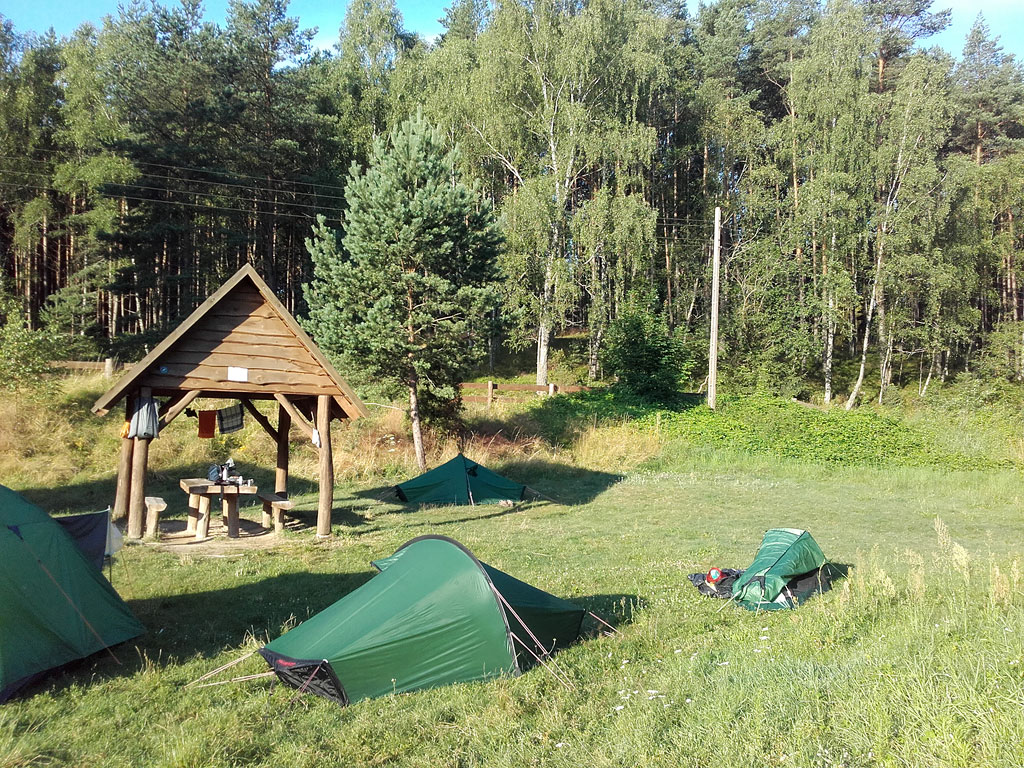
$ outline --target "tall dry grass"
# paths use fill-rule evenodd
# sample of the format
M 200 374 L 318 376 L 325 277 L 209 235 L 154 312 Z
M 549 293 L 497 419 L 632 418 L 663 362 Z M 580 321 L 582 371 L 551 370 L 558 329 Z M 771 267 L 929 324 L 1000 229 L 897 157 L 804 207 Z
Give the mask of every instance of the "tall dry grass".
M 28 392 L 4 394 L 0 399 L 0 482 L 19 489 L 57 489 L 55 508 L 60 508 L 59 489 L 68 489 L 68 505 L 75 501 L 74 487 L 103 485 L 84 505 L 103 503 L 112 487 L 118 459 L 123 411 L 119 407 L 103 418 L 90 413 L 91 406 L 110 384 L 100 373 L 64 377 L 44 395 Z M 627 422 L 604 426 L 582 425 L 570 439 L 557 446 L 545 441 L 520 404 L 504 403 L 490 412 L 470 406 L 467 410 L 467 428 L 460 436 L 426 433 L 427 467 L 437 466 L 460 452 L 498 471 L 514 469 L 520 476 L 550 465 L 568 465 L 596 471 L 622 472 L 633 468 L 660 452 L 662 439 L 648 431 L 638 430 Z M 233 458 L 243 474 L 270 471 L 275 466 L 276 444 L 251 417 L 240 432 L 199 440 L 196 421 L 182 414 L 151 443 L 149 465 L 154 488 L 174 488 L 183 472 L 205 473 L 206 466 Z M 331 439 L 338 482 L 365 483 L 407 478 L 418 473 L 407 416 L 401 408 L 371 406 L 369 418 L 334 423 Z M 318 452 L 296 427 L 291 432 L 290 473 L 314 482 L 318 476 Z M 231 401 L 204 399 L 195 402 L 194 409 L 220 408 Z M 257 403 L 272 422 L 276 422 L 276 403 Z

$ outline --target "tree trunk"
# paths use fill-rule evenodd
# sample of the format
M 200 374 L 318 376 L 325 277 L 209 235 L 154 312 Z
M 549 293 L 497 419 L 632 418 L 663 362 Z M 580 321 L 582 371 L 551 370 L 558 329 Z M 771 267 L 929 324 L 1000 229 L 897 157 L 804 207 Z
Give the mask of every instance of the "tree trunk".
M 418 407 L 418 389 L 417 382 L 409 383 L 409 399 L 410 407 L 409 412 L 415 453 L 418 466 L 421 471 L 426 471 L 425 451 L 424 448 L 420 418 Z
M 853 408 L 864 380 L 869 343 L 870 329 L 876 303 L 876 296 L 881 267 L 881 253 L 880 250 L 876 264 L 876 270 L 871 290 L 869 303 L 865 321 L 858 378 L 847 402 L 845 407 L 848 412 Z
M 549 351 L 551 330 L 550 325 L 546 318 L 542 318 L 538 326 L 537 343 L 536 372 L 536 385 L 546 385 L 548 382 L 548 355 Z
M 825 341 L 823 367 L 824 381 L 824 403 L 827 405 L 831 403 L 832 398 L 834 342 L 836 326 L 836 321 L 834 315 L 834 298 L 830 290 L 828 300 L 828 316 L 825 323 Z

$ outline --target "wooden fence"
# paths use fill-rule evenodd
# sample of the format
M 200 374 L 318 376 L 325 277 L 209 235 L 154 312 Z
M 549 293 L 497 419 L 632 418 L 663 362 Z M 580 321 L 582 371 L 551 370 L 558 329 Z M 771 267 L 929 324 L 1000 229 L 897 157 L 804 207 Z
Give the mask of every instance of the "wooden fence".
M 589 387 L 574 385 L 560 385 L 552 383 L 545 385 L 523 384 L 509 384 L 490 381 L 485 382 L 472 382 L 459 384 L 463 391 L 485 390 L 486 395 L 463 395 L 462 400 L 469 403 L 486 403 L 489 409 L 496 398 L 496 393 L 509 393 L 513 396 L 522 395 L 528 396 L 532 395 L 551 396 L 561 393 L 569 393 L 589 390 Z
M 124 369 L 128 368 L 131 364 L 127 363 L 118 363 L 112 358 L 106 358 L 105 360 L 99 361 L 51 361 L 49 364 L 51 368 L 61 370 L 92 371 L 103 371 L 106 377 L 111 378 L 115 372 L 119 372 Z

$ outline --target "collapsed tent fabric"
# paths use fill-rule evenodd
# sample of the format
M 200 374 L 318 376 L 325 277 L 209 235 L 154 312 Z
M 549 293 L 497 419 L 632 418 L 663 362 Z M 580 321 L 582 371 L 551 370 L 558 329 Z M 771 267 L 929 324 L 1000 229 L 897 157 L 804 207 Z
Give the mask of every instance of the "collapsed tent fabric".
M 544 592 L 483 563 L 461 544 L 444 536 L 424 536 L 409 541 L 389 557 L 372 563 L 380 572 L 367 583 L 259 650 L 285 684 L 346 704 L 366 698 L 521 673 L 534 660 L 577 641 L 585 611 L 578 606 Z
M 0 703 L 41 673 L 140 635 L 145 631 L 95 565 L 88 559 L 56 520 L 9 488 L 0 485 Z
M 835 574 L 818 545 L 809 532 L 803 530 L 780 528 L 766 531 L 754 561 L 732 585 L 732 598 L 750 610 L 775 610 L 794 607 L 815 593 L 827 591 Z
M 526 486 L 514 482 L 468 459 L 460 453 L 453 459 L 417 477 L 395 486 L 394 490 L 401 501 L 445 505 L 469 505 L 498 503 L 504 501 L 518 501 L 524 498 Z

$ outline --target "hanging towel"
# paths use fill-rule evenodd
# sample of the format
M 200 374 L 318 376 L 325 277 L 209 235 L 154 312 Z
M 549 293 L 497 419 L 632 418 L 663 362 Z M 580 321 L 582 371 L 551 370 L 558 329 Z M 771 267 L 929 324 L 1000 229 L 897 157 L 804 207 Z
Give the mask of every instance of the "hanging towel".
M 158 437 L 159 411 L 159 405 L 153 397 L 139 398 L 135 402 L 127 437 L 132 438 L 143 438 L 148 439 Z
M 226 408 L 217 411 L 218 429 L 221 434 L 225 434 L 241 430 L 243 426 L 243 406 L 240 404 Z
M 217 411 L 213 410 L 200 410 L 198 413 L 199 426 L 198 433 L 198 438 L 213 438 L 216 433 L 216 423 Z

